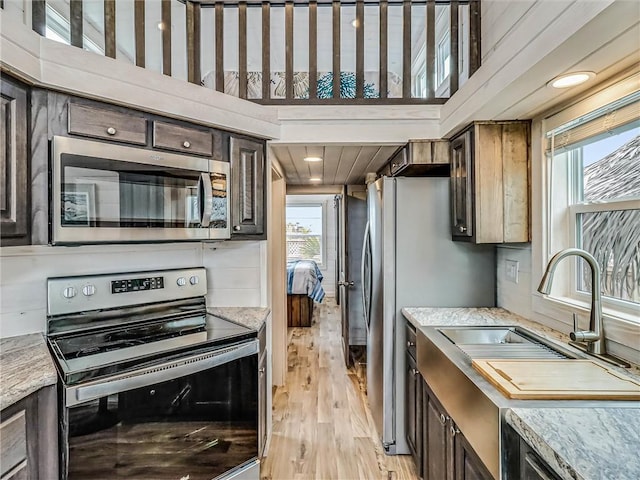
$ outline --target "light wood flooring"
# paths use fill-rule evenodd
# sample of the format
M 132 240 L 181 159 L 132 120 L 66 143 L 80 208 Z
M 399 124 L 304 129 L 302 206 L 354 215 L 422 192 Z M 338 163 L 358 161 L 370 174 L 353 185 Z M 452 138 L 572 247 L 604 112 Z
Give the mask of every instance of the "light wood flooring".
M 378 439 L 366 398 L 363 375 L 358 366 L 347 369 L 344 364 L 341 343 L 340 309 L 332 299 L 326 299 L 322 305 L 315 304 L 314 321 L 312 327 L 289 328 L 288 367 L 285 386 L 276 389 L 273 400 L 273 430 L 269 448 L 261 466 L 261 479 L 266 480 L 305 479 L 340 480 L 390 480 L 418 479 L 410 456 L 386 456 Z

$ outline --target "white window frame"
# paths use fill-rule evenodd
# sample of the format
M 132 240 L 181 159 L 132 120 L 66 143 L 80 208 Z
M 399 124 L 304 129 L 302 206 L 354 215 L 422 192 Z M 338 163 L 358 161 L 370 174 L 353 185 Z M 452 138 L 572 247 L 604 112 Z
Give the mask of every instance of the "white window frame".
M 286 203 L 286 208 L 291 207 L 321 207 L 321 212 L 322 218 L 321 222 L 322 226 L 320 251 L 321 262 L 316 262 L 320 270 L 326 270 L 327 264 L 327 210 L 326 202 L 297 202 L 295 201 Z M 287 240 L 288 232 L 285 232 L 285 243 Z M 288 220 L 289 219 L 285 218 L 285 225 Z M 289 260 L 287 251 L 287 261 Z
M 542 296 L 536 289 L 550 258 L 559 248 L 557 238 L 552 238 L 550 231 L 558 220 L 558 213 L 551 210 L 553 203 L 551 196 L 551 158 L 546 153 L 547 138 L 546 133 L 581 116 L 605 106 L 638 90 L 640 72 L 637 71 L 604 88 L 597 88 L 575 100 L 562 110 L 557 110 L 548 115 L 534 119 L 532 126 L 532 216 L 532 259 L 531 272 L 532 310 L 536 320 L 558 330 L 567 332 L 572 330 L 572 313 L 579 313 L 583 323 L 590 312 L 590 295 L 578 291 L 579 295 L 568 295 L 567 285 L 575 276 L 575 263 L 566 258 L 559 266 L 555 283 L 565 287 L 559 295 Z M 608 298 L 603 305 L 603 314 L 607 340 L 615 342 L 618 349 L 626 349 L 628 358 L 639 355 L 640 333 L 640 309 L 628 302 Z M 575 215 L 565 207 L 566 232 L 575 232 Z M 574 212 L 596 208 L 592 202 L 583 206 L 574 206 Z M 616 205 L 612 202 L 601 203 L 603 209 L 607 210 Z M 628 303 L 630 308 L 626 308 L 621 303 Z M 570 246 L 566 242 L 563 248 Z M 564 265 L 564 271 L 560 268 Z

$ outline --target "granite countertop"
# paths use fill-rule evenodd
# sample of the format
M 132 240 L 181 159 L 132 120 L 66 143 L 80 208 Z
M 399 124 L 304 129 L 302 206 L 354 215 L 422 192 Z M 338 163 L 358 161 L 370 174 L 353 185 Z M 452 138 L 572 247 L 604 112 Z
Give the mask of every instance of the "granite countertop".
M 536 451 L 563 480 L 637 480 L 640 476 L 640 407 L 638 408 L 579 408 L 511 409 L 506 412 L 505 419 Z
M 270 312 L 270 309 L 265 307 L 209 307 L 207 309 L 208 313 L 243 325 L 257 331 L 260 329 L 265 322 Z
M 0 339 L 0 410 L 4 409 L 43 387 L 55 384 L 58 378 L 56 369 L 42 333 L 31 334 Z
M 571 480 L 635 480 L 640 478 L 640 432 L 640 403 L 637 408 L 616 406 L 616 402 L 604 402 L 600 405 L 588 408 L 578 406 L 557 408 L 550 407 L 528 408 L 511 408 L 506 410 L 505 419 L 537 452 L 562 479 Z M 541 336 L 567 345 L 567 335 L 535 322 L 526 319 L 501 308 L 403 308 L 401 313 L 416 327 L 431 326 L 519 325 L 529 328 Z M 608 365 L 606 367 L 634 375 L 638 375 L 638 368 L 622 369 Z M 584 356 L 576 350 L 577 356 Z M 595 361 L 592 357 L 584 357 Z

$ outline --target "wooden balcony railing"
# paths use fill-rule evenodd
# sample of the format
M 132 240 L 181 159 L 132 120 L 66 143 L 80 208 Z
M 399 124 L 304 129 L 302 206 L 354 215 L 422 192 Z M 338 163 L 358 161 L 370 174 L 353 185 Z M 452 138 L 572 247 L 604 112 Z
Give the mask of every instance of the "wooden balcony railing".
M 263 104 L 377 104 L 444 103 L 480 66 L 480 0 L 309 0 L 240 1 L 218 0 L 32 0 L 32 28 L 39 34 L 190 82 Z

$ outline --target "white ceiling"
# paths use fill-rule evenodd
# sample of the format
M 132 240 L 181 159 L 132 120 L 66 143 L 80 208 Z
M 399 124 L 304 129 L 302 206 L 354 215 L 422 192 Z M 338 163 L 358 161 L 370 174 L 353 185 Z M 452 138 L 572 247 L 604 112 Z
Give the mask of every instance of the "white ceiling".
M 271 146 L 272 153 L 283 168 L 287 185 L 312 185 L 316 184 L 331 185 L 351 185 L 364 184 L 365 172 L 375 172 L 382 167 L 399 145 L 342 145 L 286 145 L 280 144 Z M 302 159 L 308 156 L 318 156 L 323 158 L 323 162 L 307 162 Z M 309 179 L 315 177 L 321 178 L 321 182 L 313 183 Z

